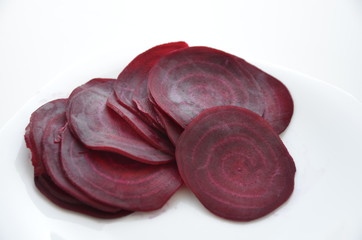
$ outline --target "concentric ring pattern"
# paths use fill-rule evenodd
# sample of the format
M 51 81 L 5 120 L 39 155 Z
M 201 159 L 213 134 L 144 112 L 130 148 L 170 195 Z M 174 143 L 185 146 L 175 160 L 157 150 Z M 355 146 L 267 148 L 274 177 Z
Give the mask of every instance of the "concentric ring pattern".
M 220 106 L 205 110 L 189 124 L 180 138 L 176 150 L 176 158 L 181 176 L 187 185 L 194 193 L 205 207 L 215 214 L 228 219 L 244 221 L 252 220 L 263 216 L 271 212 L 288 199 L 294 187 L 295 164 L 279 137 L 268 123 L 258 115 L 246 109 L 232 106 Z

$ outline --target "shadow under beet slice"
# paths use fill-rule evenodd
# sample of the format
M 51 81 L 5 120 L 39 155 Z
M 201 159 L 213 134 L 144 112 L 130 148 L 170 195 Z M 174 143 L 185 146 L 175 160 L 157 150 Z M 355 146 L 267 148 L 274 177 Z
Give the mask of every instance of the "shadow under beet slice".
M 128 109 L 121 104 L 119 104 L 114 94 L 107 98 L 107 106 L 112 109 L 125 120 L 126 120 L 133 129 L 150 144 L 156 148 L 166 153 L 170 154 L 174 154 L 174 147 L 168 138 L 162 133 L 158 130 L 153 127 L 150 123 L 145 121 Z
M 113 92 L 113 87 L 114 79 L 93 79 L 84 85 L 80 86 L 81 90 L 74 89 L 75 94 L 71 94 L 68 105 L 67 114 L 67 118 L 71 129 L 76 136 L 89 148 L 96 150 L 101 150 L 110 151 L 122 154 L 135 160 L 151 164 L 159 164 L 173 161 L 174 157 L 155 148 L 146 141 L 135 131 L 131 128 L 127 122 L 111 109 L 106 104 L 108 98 Z
M 34 181 L 35 185 L 40 192 L 51 201 L 58 206 L 62 208 L 84 214 L 94 217 L 99 218 L 109 219 L 122 217 L 128 215 L 132 213 L 131 211 L 122 210 L 113 213 L 105 212 L 99 210 L 86 205 L 81 202 L 65 192 L 52 182 L 52 180 L 47 176 L 43 176 L 42 175 L 34 177 Z
M 159 125 L 157 120 L 157 116 L 153 108 L 148 99 L 148 88 L 147 90 L 148 75 L 150 70 L 153 66 L 160 58 L 169 53 L 178 49 L 184 48 L 189 46 L 184 42 L 172 42 L 170 43 L 164 44 L 156 46 L 144 52 L 131 61 L 124 70 L 120 73 L 114 86 L 114 89 L 117 99 L 128 108 L 140 113 L 150 121 L 156 129 Z
M 67 193 L 85 204 L 93 207 L 102 211 L 109 212 L 117 212 L 121 210 L 115 207 L 104 204 L 91 198 L 85 194 L 73 185 L 66 177 L 61 165 L 60 158 L 60 143 L 61 139 L 60 134 L 61 134 L 60 130 L 66 125 L 65 108 L 65 104 L 63 107 L 63 112 L 56 115 L 51 119 L 47 122 L 42 141 L 43 150 L 42 155 L 42 159 L 48 175 L 49 175 L 54 183 L 60 188 Z
M 195 117 L 203 110 L 211 107 L 223 105 L 231 105 L 243 107 L 251 110 L 262 116 L 264 110 L 264 96 L 258 84 L 250 73 L 244 67 L 243 69 L 233 56 L 224 52 L 215 49 L 204 47 L 190 47 L 179 50 L 173 52 L 160 59 L 154 66 L 150 72 L 148 86 L 151 95 L 156 103 L 164 112 L 170 116 L 182 127 L 186 127 L 191 121 Z
M 67 103 L 67 99 L 57 99 L 46 103 L 33 112 L 30 118 L 30 121 L 26 128 L 26 131 L 24 136 L 27 148 L 31 150 L 32 155 L 31 158 L 32 164 L 34 168 L 34 175 L 37 176 L 45 173 L 46 170 L 41 159 L 42 157 L 42 143 L 41 143 L 45 128 L 47 123 L 53 116 L 65 111 L 63 110 Z
M 262 117 L 246 109 L 232 106 L 220 106 L 205 110 L 189 124 L 182 134 L 176 146 L 176 158 L 180 173 L 186 185 L 190 188 L 205 207 L 218 216 L 228 219 L 240 221 L 250 221 L 261 217 L 273 211 L 286 201 L 294 190 L 295 164 L 278 135 Z
M 292 97 L 289 91 L 285 85 L 280 81 L 274 77 L 263 71 L 255 66 L 240 58 L 237 58 L 241 65 L 247 69 L 255 78 L 264 94 L 265 100 L 265 110 L 263 114 L 263 118 L 269 122 L 272 126 L 275 131 L 280 134 L 286 129 L 290 122 L 293 114 L 294 109 L 294 105 Z
M 61 158 L 63 169 L 70 180 L 84 192 L 93 198 L 110 205 L 134 211 L 148 211 L 157 209 L 163 206 L 166 202 L 182 184 L 175 162 L 159 165 L 154 165 L 144 164 L 114 153 L 101 151 L 93 151 L 88 149 L 73 137 L 68 128 L 66 128 L 62 135 L 61 150 Z

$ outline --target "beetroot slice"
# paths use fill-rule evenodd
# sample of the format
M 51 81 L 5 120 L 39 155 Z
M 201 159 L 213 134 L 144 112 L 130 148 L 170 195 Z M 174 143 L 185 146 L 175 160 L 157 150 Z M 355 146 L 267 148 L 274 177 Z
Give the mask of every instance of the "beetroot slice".
M 99 210 L 86 205 L 71 196 L 65 192 L 52 182 L 52 180 L 47 176 L 43 176 L 42 175 L 34 177 L 34 181 L 35 185 L 40 192 L 51 201 L 58 206 L 62 208 L 84 214 L 94 217 L 98 218 L 109 219 L 117 218 L 126 216 L 132 213 L 131 211 L 122 210 L 113 213 L 105 212 Z
M 155 166 L 138 162 L 121 155 L 109 152 L 99 151 L 93 151 L 86 148 L 78 141 L 74 138 L 67 127 L 62 135 L 61 152 L 61 159 L 63 168 L 70 180 L 83 191 L 90 196 L 104 203 L 125 209 L 137 211 L 148 211 L 157 209 L 163 206 L 165 203 L 182 184 L 175 162 Z
M 162 133 L 156 129 L 152 127 L 149 123 L 147 123 L 131 111 L 126 108 L 122 105 L 118 103 L 113 93 L 107 100 L 107 106 L 112 109 L 125 120 L 126 120 L 131 127 L 142 137 L 150 144 L 156 148 L 166 153 L 174 154 L 174 148 L 172 144 L 168 138 Z
M 32 154 L 31 160 L 34 168 L 34 172 L 35 176 L 37 176 L 45 173 L 46 171 L 43 164 L 41 159 L 42 157 L 42 148 L 41 143 L 43 135 L 46 125 L 47 121 L 60 112 L 64 111 L 64 107 L 67 103 L 67 99 L 57 99 L 46 103 L 33 112 L 30 118 L 30 121 L 26 128 L 24 138 L 25 138 L 26 146 L 30 149 Z
M 211 107 L 223 105 L 233 105 L 247 108 L 262 116 L 264 110 L 264 97 L 258 84 L 250 73 L 241 66 L 232 55 L 226 53 L 215 49 L 204 47 L 190 47 L 179 50 L 173 52 L 160 59 L 154 66 L 150 72 L 148 85 L 150 93 L 158 106 L 166 113 L 170 116 L 182 127 L 186 127 L 188 123 L 203 110 Z
M 67 118 L 71 129 L 78 138 L 89 148 L 96 150 L 102 150 L 116 152 L 127 156 L 135 160 L 151 164 L 159 164 L 173 161 L 175 157 L 165 153 L 155 148 L 149 144 L 131 128 L 127 122 L 111 109 L 106 106 L 107 99 L 113 92 L 114 79 L 93 79 L 81 87 L 82 91 L 74 90 L 77 94 L 72 94 L 68 101 Z
M 46 169 L 47 173 L 51 178 L 54 183 L 60 188 L 69 194 L 85 204 L 93 207 L 100 210 L 108 212 L 117 212 L 121 210 L 115 207 L 106 205 L 95 200 L 86 195 L 77 188 L 68 180 L 63 171 L 60 160 L 60 130 L 66 125 L 65 109 L 66 105 L 62 108 L 64 112 L 60 113 L 49 120 L 45 129 L 44 134 L 42 140 L 43 151 L 42 152 L 42 161 Z
M 188 45 L 184 42 L 174 42 L 156 46 L 144 52 L 131 61 L 125 69 L 120 73 L 114 86 L 114 89 L 117 99 L 128 108 L 141 111 L 141 113 L 153 123 L 153 126 L 157 128 L 158 123 L 156 114 L 148 100 L 148 95 L 147 84 L 149 71 L 158 60 L 163 56 L 175 50 L 187 47 Z
M 205 207 L 218 216 L 228 219 L 242 221 L 250 221 L 261 217 L 271 212 L 285 202 L 292 193 L 294 186 L 295 165 L 293 160 L 279 137 L 268 123 L 260 116 L 246 109 L 232 106 L 220 106 L 205 110 L 191 122 L 182 134 L 176 146 L 176 158 L 180 173 L 186 185 L 190 188 Z
M 263 114 L 263 118 L 269 122 L 277 133 L 282 133 L 286 129 L 290 122 L 293 114 L 294 109 L 294 105 L 292 97 L 287 87 L 280 81 L 274 77 L 263 71 L 255 66 L 240 58 L 238 60 L 242 66 L 244 66 L 254 77 L 263 91 L 265 100 L 265 110 Z

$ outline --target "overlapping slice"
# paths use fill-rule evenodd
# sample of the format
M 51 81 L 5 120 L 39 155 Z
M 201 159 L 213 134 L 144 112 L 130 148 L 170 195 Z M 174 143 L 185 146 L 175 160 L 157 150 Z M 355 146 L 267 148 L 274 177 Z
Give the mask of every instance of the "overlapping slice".
M 129 215 L 132 211 L 121 210 L 117 212 L 112 212 L 112 213 L 101 211 L 84 204 L 84 203 L 73 197 L 54 184 L 52 180 L 47 176 L 40 175 L 42 176 L 35 176 L 34 181 L 35 185 L 39 191 L 51 201 L 59 207 L 73 211 L 91 216 L 98 218 L 102 218 L 107 219 L 117 218 Z
M 148 98 L 148 91 L 147 86 L 149 71 L 158 60 L 165 55 L 178 49 L 188 47 L 187 43 L 183 42 L 174 42 L 170 43 L 159 45 L 152 48 L 139 55 L 127 65 L 127 67 L 122 71 L 118 77 L 114 87 L 114 91 L 117 99 L 119 99 L 121 104 L 137 113 L 139 113 L 148 119 L 154 127 L 158 127 L 159 125 L 156 114 Z
M 171 53 L 162 58 L 152 69 L 150 73 L 148 87 L 151 94 L 157 105 L 180 125 L 185 128 L 191 121 L 195 117 L 203 110 L 211 107 L 223 105 L 229 105 L 240 106 L 251 110 L 262 116 L 264 110 L 264 96 L 258 84 L 250 73 L 246 69 L 242 68 L 236 59 L 229 54 L 215 49 L 204 47 L 189 47 Z
M 41 143 L 45 128 L 47 123 L 53 116 L 58 114 L 64 111 L 64 107 L 67 103 L 67 99 L 57 99 L 52 101 L 48 102 L 40 107 L 32 113 L 29 124 L 27 125 L 25 134 L 24 136 L 27 147 L 31 150 L 32 154 L 31 160 L 34 168 L 34 172 L 35 176 L 45 174 L 46 170 L 41 159 L 42 157 L 42 148 Z
M 145 121 L 133 112 L 128 109 L 121 104 L 118 103 L 116 99 L 114 93 L 109 97 L 108 97 L 106 105 L 112 109 L 126 121 L 128 122 L 129 126 L 133 128 L 138 134 L 150 144 L 156 148 L 166 153 L 170 154 L 174 154 L 174 148 L 172 144 L 169 139 L 165 135 L 165 134 L 161 132 L 152 126 L 149 122 Z
M 46 126 L 42 140 L 42 161 L 46 169 L 47 174 L 56 185 L 65 192 L 83 203 L 92 207 L 99 210 L 107 212 L 117 212 L 121 209 L 111 206 L 107 205 L 93 199 L 82 192 L 71 183 L 67 178 L 62 168 L 60 160 L 60 146 L 61 136 L 60 136 L 62 128 L 64 127 L 66 123 L 65 111 L 66 105 L 60 107 L 64 110 L 53 117 L 46 123 Z
M 30 123 L 27 127 L 25 136 L 27 147 L 31 149 L 32 153 L 32 159 L 36 159 L 34 162 L 34 181 L 36 186 L 47 198 L 60 207 L 82 213 L 92 216 L 102 218 L 113 218 L 128 215 L 131 211 L 124 211 L 117 208 L 108 206 L 91 199 L 78 191 L 66 181 L 64 174 L 60 169 L 59 160 L 60 147 L 59 144 L 60 138 L 59 133 L 59 129 L 65 125 L 65 109 L 67 105 L 67 99 L 56 99 L 45 104 L 40 107 L 32 114 Z M 67 190 L 74 189 L 71 191 Z
M 175 162 L 167 164 L 159 165 L 151 165 L 138 162 L 121 155 L 109 152 L 99 151 L 91 151 L 74 138 L 67 127 L 62 135 L 61 154 L 62 166 L 71 182 L 87 194 L 97 200 L 113 206 L 135 211 L 148 211 L 157 209 L 163 206 L 165 203 L 182 184 Z
M 27 147 L 31 149 L 35 185 L 43 194 L 60 207 L 102 218 L 113 218 L 127 215 L 132 211 L 149 211 L 161 208 L 182 184 L 181 177 L 205 207 L 217 215 L 230 220 L 248 221 L 262 217 L 276 209 L 288 199 L 294 187 L 295 164 L 278 135 L 289 125 L 293 112 L 293 100 L 287 88 L 277 79 L 239 57 L 209 47 L 190 47 L 184 42 L 175 42 L 156 46 L 137 56 L 120 74 L 117 79 L 94 79 L 73 90 L 68 99 L 60 99 L 47 103 L 34 112 L 26 129 L 25 138 Z M 177 162 L 173 161 L 175 157 L 175 145 Z
M 114 85 L 114 94 L 112 94 L 108 100 L 108 105 L 122 116 L 127 118 L 127 120 L 130 124 L 137 132 L 158 149 L 165 150 L 170 153 L 169 141 L 161 146 L 155 145 L 155 135 L 158 138 L 163 138 L 162 134 L 164 134 L 165 130 L 153 105 L 148 97 L 148 79 L 149 71 L 160 58 L 178 49 L 184 48 L 189 46 L 184 42 L 173 42 L 156 46 L 144 52 L 136 57 L 119 75 Z M 165 143 L 165 140 L 156 142 Z M 128 116 L 132 114 L 135 116 L 130 117 Z M 128 110 L 127 115 L 126 117 L 126 110 Z
M 192 190 L 203 205 L 213 213 L 224 218 L 241 221 L 249 221 L 264 216 L 278 207 L 288 199 L 294 188 L 295 165 L 293 160 L 279 137 L 268 123 L 258 115 L 246 109 L 232 106 L 220 106 L 205 110 L 191 122 L 182 134 L 176 146 L 176 158 L 180 173 L 187 186 Z
M 76 136 L 89 148 L 96 150 L 103 150 L 115 152 L 122 154 L 135 160 L 151 164 L 160 164 L 172 161 L 174 157 L 159 150 L 149 144 L 129 126 L 129 124 L 111 109 L 106 106 L 107 99 L 113 91 L 113 87 L 114 79 L 94 79 L 79 88 L 82 90 L 75 89 L 69 100 L 67 113 L 67 117 L 71 129 Z

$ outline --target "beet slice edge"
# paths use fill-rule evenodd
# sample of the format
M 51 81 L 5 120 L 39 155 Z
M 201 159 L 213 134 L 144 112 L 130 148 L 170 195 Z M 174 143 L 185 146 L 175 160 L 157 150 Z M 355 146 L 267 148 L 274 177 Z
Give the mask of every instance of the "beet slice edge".
M 106 105 L 112 109 L 126 121 L 127 121 L 132 128 L 143 138 L 150 144 L 156 148 L 166 153 L 170 154 L 174 154 L 174 147 L 170 141 L 165 135 L 155 128 L 150 123 L 145 121 L 128 109 L 121 104 L 119 104 L 114 94 L 112 96 L 108 97 Z
M 87 215 L 92 217 L 104 219 L 112 219 L 117 218 L 124 217 L 132 213 L 132 211 L 121 210 L 117 212 L 112 213 L 106 212 L 101 211 L 84 204 L 70 195 L 65 192 L 56 185 L 52 181 L 48 176 L 44 175 L 34 176 L 34 182 L 37 189 L 48 199 L 56 205 L 64 209 L 76 212 Z
M 240 64 L 248 70 L 255 78 L 264 94 L 265 100 L 265 109 L 263 114 L 263 118 L 269 122 L 272 126 L 275 131 L 279 134 L 283 132 L 288 126 L 290 122 L 293 115 L 294 110 L 294 106 L 293 99 L 288 89 L 281 81 L 276 78 L 253 65 L 243 59 L 236 57 Z
M 162 57 L 176 50 L 187 48 L 188 44 L 184 42 L 174 42 L 171 43 L 160 45 L 153 48 L 144 53 L 143 58 L 138 59 L 139 63 L 144 64 L 145 60 L 144 58 L 148 59 L 149 64 L 146 70 L 147 74 L 143 78 L 144 80 L 139 83 L 136 88 L 132 97 L 132 100 L 136 106 L 138 110 L 144 114 L 148 118 L 156 122 L 159 122 L 157 117 L 157 113 L 148 97 L 149 93 L 148 88 L 148 76 L 149 72 L 155 63 Z M 148 55 L 147 57 L 144 55 Z
M 117 99 L 126 107 L 138 112 L 145 117 L 152 123 L 154 127 L 158 128 L 159 124 L 157 120 L 157 116 L 153 108 L 148 99 L 148 91 L 147 87 L 148 83 L 148 75 L 150 70 L 157 61 L 163 56 L 175 50 L 188 47 L 187 43 L 181 41 L 179 42 L 173 42 L 155 46 L 140 54 L 129 63 L 124 70 L 120 73 L 114 86 L 114 91 Z
M 27 148 L 29 148 L 32 154 L 31 159 L 32 164 L 34 168 L 34 172 L 35 176 L 44 174 L 46 171 L 42 161 L 42 139 L 46 125 L 46 122 L 55 115 L 63 111 L 64 106 L 67 104 L 67 99 L 57 99 L 46 103 L 41 106 L 32 113 L 30 119 L 29 123 L 26 128 L 24 136 Z
M 170 117 L 160 109 L 157 107 L 155 107 L 155 111 L 156 111 L 160 119 L 160 120 L 164 127 L 166 131 L 168 137 L 172 143 L 172 144 L 176 145 L 177 141 L 184 129 L 180 126 Z

